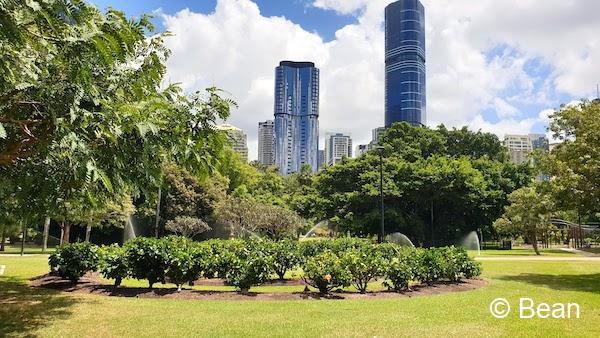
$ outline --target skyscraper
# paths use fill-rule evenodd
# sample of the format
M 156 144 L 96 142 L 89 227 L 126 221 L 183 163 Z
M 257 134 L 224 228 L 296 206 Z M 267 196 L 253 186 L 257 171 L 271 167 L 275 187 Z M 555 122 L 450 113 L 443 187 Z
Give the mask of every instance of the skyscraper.
M 259 122 L 258 127 L 258 162 L 265 166 L 272 166 L 275 162 L 275 146 L 274 123 L 272 120 L 268 120 L 264 122 Z
M 248 154 L 247 137 L 245 133 L 240 129 L 232 125 L 228 124 L 224 124 L 217 127 L 217 129 L 222 131 L 226 133 L 228 140 L 228 142 L 233 149 L 235 151 L 239 154 L 242 161 L 247 162 L 248 160 Z
M 419 0 L 399 0 L 385 7 L 385 126 L 390 127 L 393 123 L 404 121 L 416 125 L 424 125 L 426 121 L 426 85 L 425 22 L 424 18 L 425 10 Z
M 314 172 L 318 170 L 318 127 L 319 105 L 319 71 L 312 62 L 302 62 L 282 61 L 275 71 L 275 93 L 274 112 L 275 120 L 274 124 L 275 134 L 275 163 L 278 167 L 282 175 L 298 172 L 303 164 L 309 164 Z
M 338 162 L 344 157 L 352 158 L 352 140 L 350 136 L 339 133 L 327 135 L 325 146 L 325 157 L 327 165 L 334 165 Z

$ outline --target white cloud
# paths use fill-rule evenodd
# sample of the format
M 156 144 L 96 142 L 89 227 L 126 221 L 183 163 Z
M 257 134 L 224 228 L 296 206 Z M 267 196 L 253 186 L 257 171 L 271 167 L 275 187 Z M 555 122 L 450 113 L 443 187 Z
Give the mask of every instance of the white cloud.
M 494 123 L 486 121 L 481 115 L 477 115 L 468 123 L 468 127 L 472 130 L 478 130 L 495 134 L 500 138 L 503 139 L 506 134 L 528 134 L 531 130 L 534 124 L 538 122 L 538 120 L 534 118 L 528 118 L 519 120 L 513 119 L 507 119 Z
M 518 107 L 525 102 L 551 107 L 560 104 L 552 96 L 555 90 L 576 98 L 593 94 L 600 67 L 600 35 L 600 21 L 596 18 L 600 8 L 599 1 L 531 0 L 496 1 L 492 0 L 422 0 L 426 8 L 428 99 L 427 116 L 429 125 L 445 124 L 451 126 L 468 125 L 473 128 L 496 132 L 508 130 L 527 132 L 540 120 L 538 116 L 524 116 Z M 317 35 L 282 17 L 264 17 L 256 4 L 248 0 L 218 0 L 214 14 L 200 14 L 185 10 L 175 14 L 163 16 L 166 29 L 175 34 L 165 41 L 174 53 L 168 63 L 168 77 L 171 82 L 182 82 L 187 91 L 213 85 L 226 89 L 239 104 L 239 109 L 233 113 L 230 122 L 248 132 L 251 159 L 256 157 L 257 122 L 273 118 L 273 74 L 278 62 L 285 59 L 314 61 L 321 70 L 321 135 L 330 130 L 352 133 L 355 144 L 369 142 L 371 129 L 383 124 L 384 55 L 383 8 L 392 0 L 315 0 L 312 6 L 358 16 L 357 22 L 337 30 L 334 41 L 325 42 Z M 527 74 L 527 62 L 538 59 L 551 70 L 550 76 L 540 80 Z M 482 111 L 491 109 L 497 113 L 500 123 L 489 123 L 481 115 Z M 489 58 L 489 50 L 499 46 L 506 47 Z M 511 97 L 504 93 L 512 90 Z

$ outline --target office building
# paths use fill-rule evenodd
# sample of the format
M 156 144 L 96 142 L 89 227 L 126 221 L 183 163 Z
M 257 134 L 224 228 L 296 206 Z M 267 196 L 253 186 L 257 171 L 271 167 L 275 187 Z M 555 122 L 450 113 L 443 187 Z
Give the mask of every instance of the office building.
M 549 141 L 545 134 L 530 134 L 528 135 L 506 135 L 504 141 L 504 146 L 508 149 L 511 161 L 514 163 L 519 164 L 523 163 L 529 160 L 530 154 L 535 150 L 540 150 L 546 152 L 550 150 Z
M 404 121 L 414 125 L 426 125 L 426 70 L 425 65 L 426 61 L 425 44 L 425 9 L 419 0 L 399 0 L 385 7 L 385 126 L 390 127 L 393 123 Z
M 361 145 L 357 145 L 355 151 L 355 157 L 358 158 L 364 154 L 369 150 L 369 145 L 363 144 Z
M 279 168 L 281 175 L 287 175 L 299 171 L 303 164 L 309 164 L 314 172 L 318 169 L 318 148 L 319 86 L 319 71 L 312 62 L 302 62 L 282 61 L 275 71 L 275 101 L 274 113 L 275 119 L 274 123 L 275 135 L 275 163 Z
M 222 131 L 226 133 L 227 139 L 230 146 L 239 154 L 242 161 L 247 162 L 248 160 L 248 154 L 247 137 L 245 133 L 240 129 L 232 125 L 228 124 L 224 124 L 217 127 L 217 129 Z
M 323 150 L 318 150 L 318 169 L 320 169 L 325 166 L 326 163 L 325 158 L 325 151 Z
M 333 134 L 328 134 L 326 138 L 325 147 L 325 157 L 327 165 L 334 165 L 338 162 L 345 157 L 352 158 L 352 140 L 349 136 L 339 133 Z
M 270 166 L 274 165 L 275 161 L 275 144 L 274 123 L 272 120 L 268 120 L 264 122 L 259 122 L 258 127 L 258 161 L 261 165 L 266 166 Z

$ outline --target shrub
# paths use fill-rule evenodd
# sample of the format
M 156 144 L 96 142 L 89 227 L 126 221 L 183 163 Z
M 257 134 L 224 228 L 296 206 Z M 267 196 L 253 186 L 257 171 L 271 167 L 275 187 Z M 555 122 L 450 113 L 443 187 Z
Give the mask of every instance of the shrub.
M 281 241 L 272 241 L 266 242 L 266 249 L 272 260 L 272 268 L 278 276 L 280 280 L 284 280 L 285 273 L 301 263 L 302 260 L 298 246 L 298 242 L 294 240 L 283 240 Z
M 97 270 L 100 259 L 99 258 L 99 248 L 95 245 L 86 242 L 84 243 L 75 243 L 66 245 L 60 248 L 53 254 L 49 258 L 49 263 L 51 270 L 63 278 L 69 279 L 72 283 L 76 283 L 83 276 L 88 272 Z
M 383 284 L 389 289 L 397 292 L 408 289 L 410 281 L 414 280 L 421 266 L 420 267 L 421 262 L 419 250 L 412 248 L 406 248 L 398 251 L 397 255 L 390 260 L 386 268 L 386 279 Z
M 205 256 L 204 263 L 204 276 L 207 278 L 214 278 L 216 277 L 225 279 L 228 271 L 229 267 L 236 258 L 238 256 L 242 257 L 246 251 L 246 243 L 241 240 L 223 240 L 213 239 L 200 243 L 200 251 L 204 252 Z
M 471 259 L 468 260 L 463 267 L 462 272 L 465 278 L 469 279 L 481 275 L 481 263 Z
M 301 255 L 303 259 L 307 259 L 313 257 L 326 251 L 331 250 L 332 246 L 332 241 L 325 239 L 311 239 L 300 242 L 299 247 Z
M 228 264 L 229 264 L 226 276 L 226 280 L 228 284 L 234 286 L 242 292 L 248 292 L 251 286 L 259 285 L 268 280 L 271 273 L 271 267 L 272 261 L 268 255 L 257 251 L 252 251 L 242 255 L 231 255 Z
M 361 238 L 351 237 L 342 237 L 331 240 L 331 251 L 338 255 L 343 254 L 341 253 L 347 252 L 354 249 L 359 249 L 363 248 L 372 244 L 369 240 Z
M 164 241 L 160 239 L 139 237 L 126 243 L 126 258 L 131 270 L 131 276 L 139 280 L 144 279 L 148 280 L 150 289 L 157 282 L 165 283 L 165 276 L 169 263 Z
M 389 261 L 396 257 L 402 248 L 402 247 L 397 244 L 393 243 L 389 243 L 385 242 L 387 243 L 381 243 L 376 245 L 375 247 L 375 251 L 379 253 L 385 260 Z
M 339 257 L 329 250 L 307 259 L 303 267 L 304 274 L 303 279 L 306 284 L 318 289 L 321 294 L 326 294 L 335 288 L 349 286 L 352 280 L 352 276 L 348 268 L 344 265 Z
M 185 216 L 179 216 L 172 220 L 168 221 L 165 226 L 165 229 L 169 231 L 178 235 L 191 238 L 201 233 L 208 231 L 212 229 L 207 223 L 200 219 L 195 217 Z
M 426 284 L 431 285 L 438 281 L 442 276 L 444 272 L 444 263 L 442 255 L 439 249 L 435 248 L 420 250 L 420 257 L 419 262 L 415 276 L 416 279 Z
M 125 253 L 125 249 L 116 244 L 110 246 L 102 247 L 100 251 L 100 271 L 104 278 L 115 280 L 114 285 L 119 286 L 123 279 L 127 278 L 130 272 Z
M 443 269 L 442 278 L 447 279 L 452 282 L 458 282 L 461 278 L 464 271 L 469 261 L 471 260 L 467 253 L 463 248 L 451 247 L 446 247 L 438 249 L 441 253 L 443 265 Z
M 373 279 L 381 275 L 387 262 L 383 257 L 380 252 L 377 251 L 373 245 L 366 245 L 361 247 L 348 249 L 350 250 L 344 253 L 343 254 L 342 259 L 343 265 L 347 268 L 351 275 L 353 285 L 362 293 L 366 292 L 369 282 Z
M 181 291 L 182 284 L 192 282 L 198 278 L 201 271 L 199 273 L 197 267 L 202 265 L 197 263 L 193 260 L 198 257 L 194 255 L 195 247 L 194 242 L 184 237 L 169 236 L 163 239 L 166 249 L 167 267 L 165 274 L 169 281 L 177 286 L 178 291 Z

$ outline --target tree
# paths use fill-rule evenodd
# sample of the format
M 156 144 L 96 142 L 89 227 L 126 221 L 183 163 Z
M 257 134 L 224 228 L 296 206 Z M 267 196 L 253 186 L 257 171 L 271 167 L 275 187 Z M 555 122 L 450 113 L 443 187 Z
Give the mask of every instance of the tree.
M 0 199 L 15 198 L 23 214 L 18 217 L 28 224 L 36 224 L 49 213 L 56 214 L 62 209 L 60 203 L 77 198 L 78 194 L 87 195 L 91 204 L 99 189 L 110 193 L 131 189 L 134 195 L 144 192 L 147 197 L 161 184 L 163 163 L 173 162 L 195 174 L 206 174 L 213 169 L 222 151 L 225 139 L 214 127 L 217 120 L 227 118 L 233 101 L 221 97 L 219 89 L 213 88 L 187 95 L 176 85 L 164 86 L 165 62 L 170 52 L 163 46 L 163 35 L 145 36 L 154 30 L 147 16 L 131 21 L 121 12 L 110 9 L 103 15 L 94 6 L 75 0 L 19 1 L 0 1 L 0 16 L 2 23 L 0 38 L 4 57 L 0 61 L 0 184 L 11 189 L 0 189 Z
M 184 236 L 185 237 L 192 238 L 196 235 L 212 229 L 207 223 L 200 219 L 194 217 L 184 216 L 179 216 L 172 220 L 168 221 L 166 224 L 165 229 L 178 235 Z
M 522 236 L 531 242 L 536 255 L 540 255 L 538 247 L 538 241 L 541 237 L 549 228 L 549 220 L 554 207 L 551 199 L 548 195 L 539 193 L 535 186 L 522 188 L 511 193 L 509 197 L 510 205 L 506 207 L 503 216 L 494 222 L 494 228 L 502 235 L 514 237 L 518 235 Z

